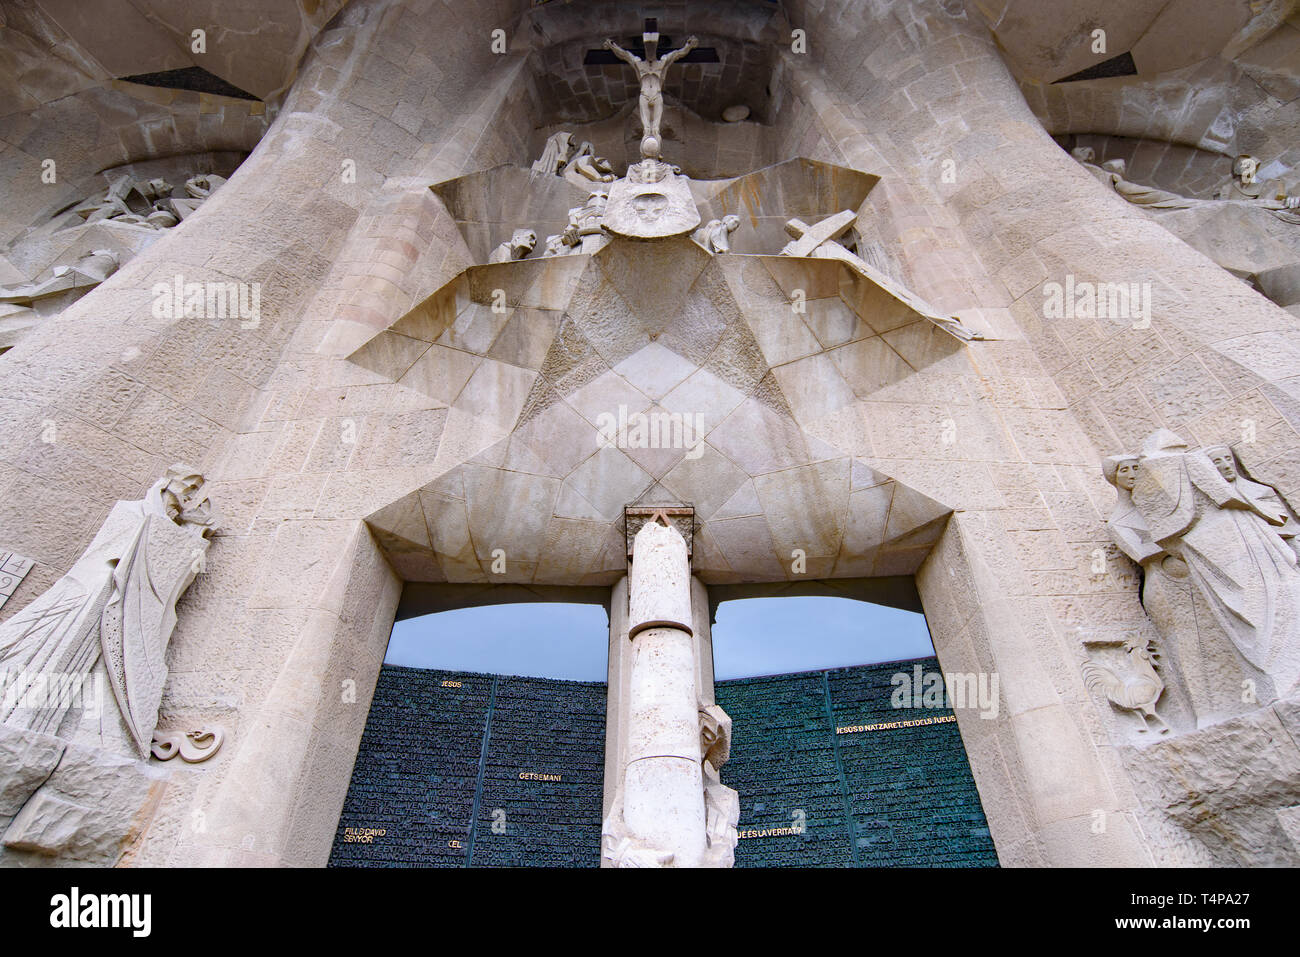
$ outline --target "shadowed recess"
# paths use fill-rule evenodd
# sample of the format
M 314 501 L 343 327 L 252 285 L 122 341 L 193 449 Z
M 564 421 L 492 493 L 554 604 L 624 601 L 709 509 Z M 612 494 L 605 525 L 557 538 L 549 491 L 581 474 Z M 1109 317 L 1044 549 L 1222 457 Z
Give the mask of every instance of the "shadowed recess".
M 122 81 L 160 88 L 177 89 L 247 100 L 258 101 L 260 98 L 239 88 L 201 67 L 193 66 L 184 68 L 120 77 Z

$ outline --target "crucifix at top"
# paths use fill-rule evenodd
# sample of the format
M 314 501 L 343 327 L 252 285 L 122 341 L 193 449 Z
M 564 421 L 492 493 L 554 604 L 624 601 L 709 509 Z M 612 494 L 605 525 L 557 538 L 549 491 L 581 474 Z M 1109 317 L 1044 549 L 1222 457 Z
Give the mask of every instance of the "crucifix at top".
M 640 86 L 639 106 L 643 129 L 643 136 L 640 147 L 642 156 L 648 159 L 658 159 L 661 143 L 660 126 L 663 109 L 663 99 L 662 90 L 667 68 L 697 46 L 699 40 L 691 35 L 683 46 L 670 52 L 660 60 L 657 56 L 659 36 L 655 20 L 647 20 L 643 34 L 646 55 L 643 59 L 624 49 L 611 39 L 604 40 L 604 47 L 633 67 L 636 71 Z

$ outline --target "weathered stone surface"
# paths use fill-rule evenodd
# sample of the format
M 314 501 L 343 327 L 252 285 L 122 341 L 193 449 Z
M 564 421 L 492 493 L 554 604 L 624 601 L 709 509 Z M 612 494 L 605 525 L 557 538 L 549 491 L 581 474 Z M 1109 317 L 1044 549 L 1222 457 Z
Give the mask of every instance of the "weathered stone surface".
M 1300 845 L 1295 840 L 1291 810 L 1300 803 L 1300 741 L 1294 735 L 1300 699 L 1291 699 L 1126 755 L 1127 762 L 1148 800 L 1181 827 L 1192 833 L 1208 849 L 1214 864 L 1221 866 L 1296 866 L 1300 861 Z
M 35 791 L 52 773 L 63 755 L 67 742 L 54 736 L 0 724 L 0 824 L 6 825 L 21 809 Z
M 44 859 L 108 866 L 114 865 L 147 828 L 163 794 L 170 773 L 159 768 L 98 749 L 68 745 L 55 769 L 8 825 L 0 839 L 7 851 L 2 860 L 5 865 L 39 864 Z

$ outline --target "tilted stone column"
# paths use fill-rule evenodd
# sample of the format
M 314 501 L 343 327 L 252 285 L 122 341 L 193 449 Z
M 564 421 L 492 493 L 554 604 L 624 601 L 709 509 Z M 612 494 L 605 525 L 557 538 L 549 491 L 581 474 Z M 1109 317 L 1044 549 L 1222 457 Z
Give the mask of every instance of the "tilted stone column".
M 734 815 L 710 815 L 706 793 L 717 794 L 719 787 L 711 764 L 713 791 L 706 792 L 702 735 L 704 723 L 709 725 L 711 742 L 718 722 L 709 720 L 704 708 L 721 713 L 714 704 L 699 700 L 689 561 L 685 540 L 676 528 L 651 520 L 635 536 L 628 592 L 628 638 L 631 642 L 625 725 L 617 731 L 624 737 L 621 780 L 604 828 L 604 855 L 615 866 L 730 866 L 734 840 L 728 840 L 727 828 L 734 830 Z
M 624 819 L 631 833 L 654 848 L 673 853 L 675 866 L 699 866 L 705 847 L 705 816 L 691 618 L 689 563 L 684 539 L 675 529 L 650 521 L 636 534 L 629 592 L 629 636 L 633 644 L 630 690 L 627 764 L 624 781 Z

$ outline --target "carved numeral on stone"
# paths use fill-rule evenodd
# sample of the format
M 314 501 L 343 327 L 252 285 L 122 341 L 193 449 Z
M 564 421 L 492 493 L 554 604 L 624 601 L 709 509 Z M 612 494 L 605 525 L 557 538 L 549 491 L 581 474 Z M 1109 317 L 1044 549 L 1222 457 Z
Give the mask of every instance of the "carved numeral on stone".
M 1243 419 L 1240 424 L 1241 434 L 1241 442 L 1247 444 L 1253 444 L 1256 440 L 1256 422 L 1252 419 Z
M 1257 696 L 1256 685 L 1253 679 L 1244 679 L 1241 684 L 1242 688 L 1241 700 L 1243 704 L 1255 704 L 1258 700 Z
M 942 161 L 941 178 L 941 182 L 948 184 L 956 183 L 956 165 L 955 160 L 949 158 Z
M 1106 832 L 1106 810 L 1098 808 L 1093 810 L 1091 814 L 1092 818 L 1090 828 L 1093 834 L 1102 834 Z
M 354 184 L 356 181 L 356 161 L 350 158 L 345 158 L 341 164 L 341 179 L 343 184 Z
M 806 303 L 807 299 L 805 290 L 801 288 L 797 288 L 792 291 L 791 305 L 792 311 L 796 314 L 806 314 Z
M 1093 576 L 1105 576 L 1107 568 L 1105 551 L 1101 548 L 1095 548 L 1091 554 L 1091 572 Z
M 350 678 L 341 680 L 341 703 L 348 704 L 356 703 L 356 681 Z

